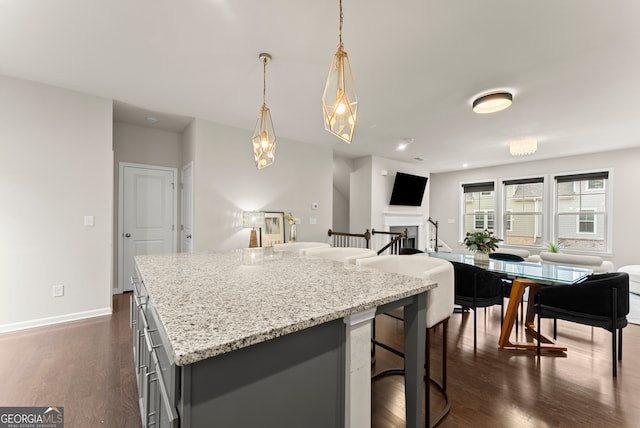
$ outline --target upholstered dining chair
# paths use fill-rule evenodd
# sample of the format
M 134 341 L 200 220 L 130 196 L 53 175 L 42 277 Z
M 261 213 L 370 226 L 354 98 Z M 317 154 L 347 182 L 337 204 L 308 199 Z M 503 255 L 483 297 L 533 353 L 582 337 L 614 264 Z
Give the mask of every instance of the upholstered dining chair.
M 467 309 L 473 309 L 474 331 L 474 349 L 476 348 L 477 342 L 477 308 L 488 307 L 495 305 L 500 305 L 501 309 L 501 325 L 503 318 L 503 285 L 501 277 L 482 268 L 458 262 L 451 262 L 454 268 L 455 286 L 455 304 L 462 306 L 463 311 Z
M 403 247 L 399 249 L 399 255 L 411 255 L 423 253 L 423 251 L 415 248 L 414 248 Z
M 291 242 L 279 244 L 274 244 L 273 247 L 274 251 L 279 252 L 293 253 L 298 254 L 301 249 L 313 248 L 317 248 L 321 247 L 326 248 L 330 247 L 329 243 L 323 242 L 299 241 L 301 242 Z
M 454 277 L 453 266 L 446 260 L 424 256 L 388 255 L 384 255 L 376 257 L 359 259 L 355 263 L 359 267 L 373 268 L 389 272 L 402 274 L 419 278 L 423 278 L 437 282 L 437 288 L 428 291 L 426 314 L 426 347 L 429 348 L 429 330 L 441 324 L 443 325 L 442 372 L 442 384 L 439 384 L 429 376 L 430 368 L 429 360 L 426 361 L 426 369 L 427 377 L 444 395 L 446 404 L 444 410 L 436 419 L 435 425 L 446 416 L 450 409 L 450 405 L 446 391 L 447 367 L 446 363 L 447 341 L 447 322 L 454 310 Z M 403 354 L 375 340 L 375 331 L 374 334 L 374 343 L 398 355 Z M 426 419 L 429 420 L 428 404 L 427 406 Z M 392 373 L 399 374 L 403 371 L 392 371 Z M 428 395 L 428 386 L 426 390 Z
M 300 255 L 304 257 L 317 257 L 346 263 L 344 264 L 355 264 L 357 259 L 378 256 L 375 250 L 365 248 L 345 247 L 313 247 L 311 248 L 306 248 L 300 249 Z
M 627 324 L 627 316 L 629 312 L 629 277 L 627 273 L 621 272 L 611 272 L 613 273 L 593 274 L 581 283 L 573 285 L 557 285 L 540 288 L 535 298 L 535 308 L 538 315 L 538 331 L 540 331 L 540 318 L 554 318 L 554 340 L 557 335 L 557 319 L 562 319 L 568 321 L 595 327 L 600 327 L 611 332 L 612 336 L 612 343 L 613 377 L 617 377 L 617 361 L 622 359 L 622 330 Z M 540 356 L 540 342 L 537 351 Z

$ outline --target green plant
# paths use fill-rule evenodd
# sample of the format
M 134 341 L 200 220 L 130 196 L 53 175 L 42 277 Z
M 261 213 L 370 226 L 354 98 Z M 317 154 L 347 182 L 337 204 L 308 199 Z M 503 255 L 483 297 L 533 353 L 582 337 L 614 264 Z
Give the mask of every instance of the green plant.
M 495 251 L 495 249 L 499 248 L 497 244 L 503 240 L 494 236 L 492 232 L 487 231 L 489 230 L 486 230 L 478 232 L 470 233 L 472 232 L 467 232 L 464 242 L 467 248 L 471 251 L 477 251 L 488 252 Z
M 552 253 L 556 253 L 560 252 L 560 246 L 557 244 L 551 243 L 547 243 L 546 246 L 547 250 Z

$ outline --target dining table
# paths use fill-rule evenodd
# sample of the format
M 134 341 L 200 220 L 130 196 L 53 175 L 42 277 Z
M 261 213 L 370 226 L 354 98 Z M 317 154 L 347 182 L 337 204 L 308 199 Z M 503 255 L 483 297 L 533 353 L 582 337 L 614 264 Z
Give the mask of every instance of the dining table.
M 533 296 L 540 286 L 551 286 L 559 284 L 577 284 L 583 281 L 594 272 L 590 269 L 572 266 L 568 266 L 542 262 L 535 262 L 504 260 L 490 258 L 488 262 L 476 261 L 473 254 L 467 254 L 440 252 L 428 252 L 428 256 L 479 267 L 513 280 L 507 308 L 502 325 L 498 344 L 501 349 L 537 349 L 537 342 L 517 342 L 511 341 L 511 334 L 517 317 L 517 313 L 526 289 L 531 288 L 529 296 Z M 524 326 L 540 344 L 540 348 L 549 351 L 557 351 L 562 352 L 566 351 L 568 347 L 558 344 L 552 339 L 535 330 L 534 319 L 533 301 L 530 299 Z

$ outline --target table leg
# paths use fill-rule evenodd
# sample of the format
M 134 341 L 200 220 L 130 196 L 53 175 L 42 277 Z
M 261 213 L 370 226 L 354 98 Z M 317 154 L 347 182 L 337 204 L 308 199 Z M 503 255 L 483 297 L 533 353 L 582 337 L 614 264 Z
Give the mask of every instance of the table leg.
M 513 282 L 506 314 L 503 323 L 499 343 L 499 348 L 510 349 L 537 349 L 537 344 L 527 342 L 515 343 L 510 341 L 510 338 L 517 314 L 517 309 L 527 286 L 539 287 L 539 283 L 531 280 L 517 278 Z M 527 316 L 525 323 L 527 330 L 532 333 L 541 342 L 541 348 L 546 350 L 559 351 L 565 351 L 568 349 L 564 346 L 556 345 L 552 340 L 538 333 L 535 329 L 533 323 L 534 312 L 533 311 L 533 302 L 531 301 L 527 311 Z M 529 300 L 533 299 L 534 293 L 531 291 Z
M 405 362 L 405 390 L 406 412 L 406 427 L 422 427 L 422 403 L 425 356 L 429 350 L 425 351 L 426 311 L 427 294 L 423 293 L 415 297 L 415 301 L 404 308 Z M 424 405 L 428 410 L 429 401 Z

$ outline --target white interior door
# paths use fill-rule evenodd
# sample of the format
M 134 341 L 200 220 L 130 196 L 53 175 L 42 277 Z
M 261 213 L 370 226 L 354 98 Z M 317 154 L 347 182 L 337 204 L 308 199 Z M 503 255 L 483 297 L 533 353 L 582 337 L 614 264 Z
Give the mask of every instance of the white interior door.
M 193 250 L 193 162 L 192 162 L 182 168 L 182 223 L 181 232 L 182 252 L 191 253 Z
M 168 168 L 121 163 L 120 168 L 120 231 L 119 288 L 128 291 L 132 289 L 129 278 L 135 274 L 135 268 L 134 255 L 170 253 L 176 251 L 175 228 L 176 204 L 175 185 L 177 172 L 175 168 Z

